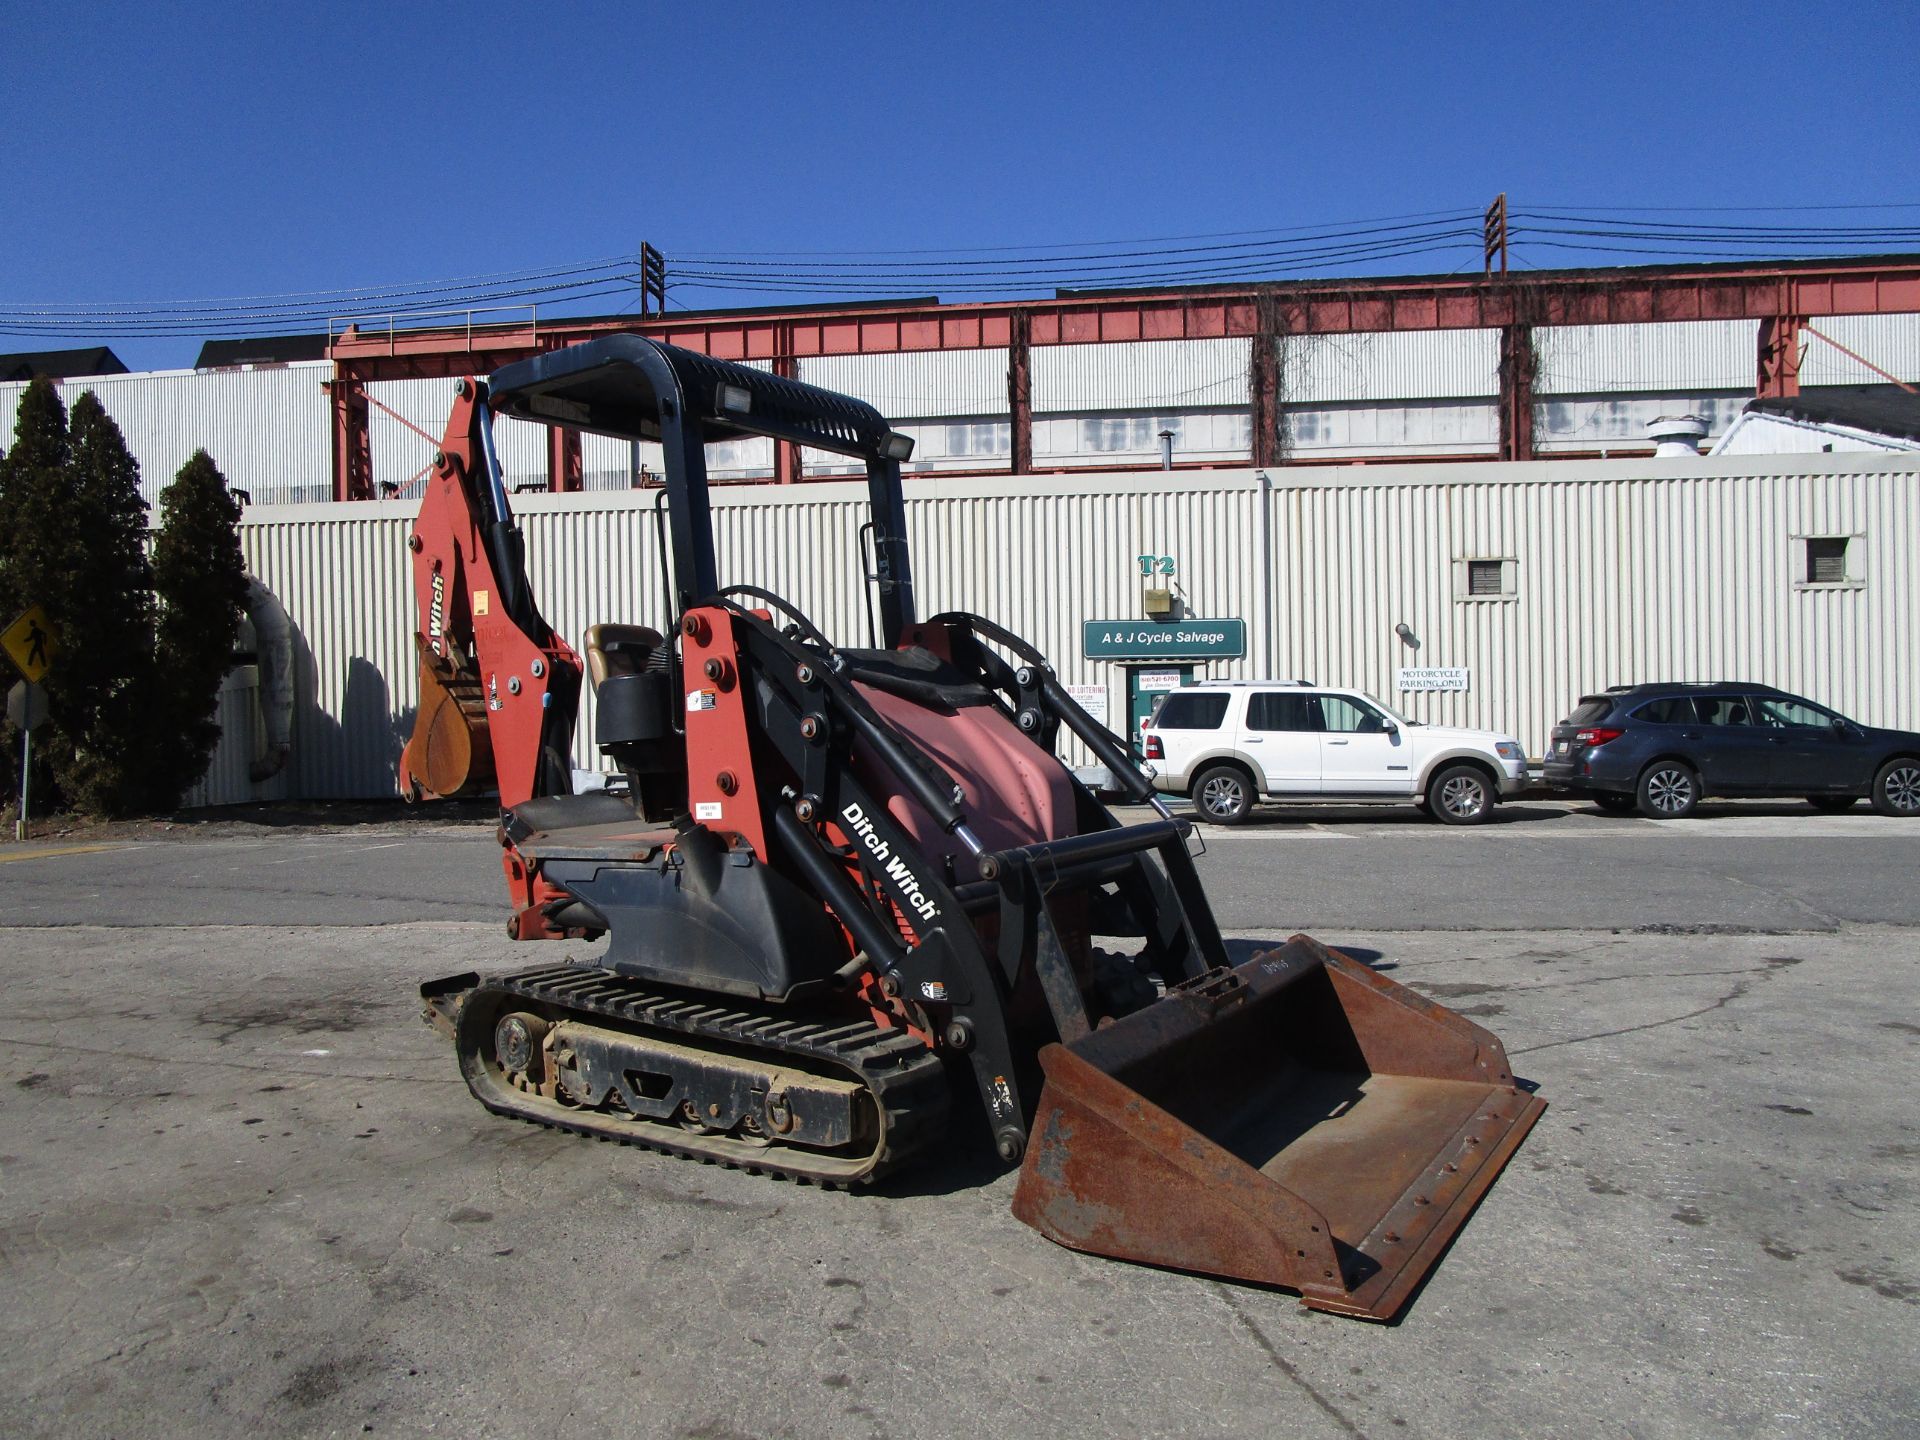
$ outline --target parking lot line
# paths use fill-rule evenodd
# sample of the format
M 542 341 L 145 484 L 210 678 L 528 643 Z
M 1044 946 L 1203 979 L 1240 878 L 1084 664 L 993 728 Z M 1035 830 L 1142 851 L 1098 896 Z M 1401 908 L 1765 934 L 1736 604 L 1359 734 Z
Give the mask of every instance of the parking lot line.
M 93 844 L 46 848 L 11 854 L 0 854 L 0 864 L 20 861 L 51 858 L 68 855 L 101 852 L 132 848 L 123 844 Z

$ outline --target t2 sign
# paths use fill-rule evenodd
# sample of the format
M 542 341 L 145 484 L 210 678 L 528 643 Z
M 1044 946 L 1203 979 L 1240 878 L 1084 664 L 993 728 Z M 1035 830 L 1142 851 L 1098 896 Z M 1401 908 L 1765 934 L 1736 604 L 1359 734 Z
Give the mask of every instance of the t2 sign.
M 1138 564 L 1142 578 L 1152 578 L 1156 576 L 1171 577 L 1176 574 L 1176 562 L 1174 557 L 1143 554 L 1135 557 Z

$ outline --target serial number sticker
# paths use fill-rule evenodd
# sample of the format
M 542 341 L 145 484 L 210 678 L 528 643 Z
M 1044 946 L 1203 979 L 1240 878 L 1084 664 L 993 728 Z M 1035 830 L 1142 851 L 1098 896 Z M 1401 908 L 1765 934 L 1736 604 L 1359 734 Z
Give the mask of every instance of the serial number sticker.
M 695 806 L 695 819 L 699 821 L 717 821 L 723 819 L 723 805 L 718 802 L 697 802 Z
M 717 692 L 712 690 L 697 690 L 688 693 L 686 697 L 686 708 L 689 713 L 714 710 L 717 706 Z

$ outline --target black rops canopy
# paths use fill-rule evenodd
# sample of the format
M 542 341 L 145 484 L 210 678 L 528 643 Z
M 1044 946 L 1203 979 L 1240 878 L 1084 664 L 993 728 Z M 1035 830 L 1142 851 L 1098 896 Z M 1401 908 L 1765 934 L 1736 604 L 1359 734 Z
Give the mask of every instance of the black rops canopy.
M 635 335 L 614 335 L 502 366 L 488 381 L 494 412 L 627 440 L 662 440 L 662 394 L 683 406 L 707 444 L 763 434 L 858 458 L 883 458 L 890 438 L 896 460 L 907 439 L 896 435 L 874 407 L 837 393 Z
M 875 408 L 844 395 L 634 335 L 613 335 L 503 366 L 487 382 L 493 413 L 627 440 L 659 442 L 665 454 L 675 604 L 681 612 L 718 592 L 704 445 L 746 437 L 767 436 L 862 459 L 867 472 L 873 534 L 873 566 L 884 642 L 890 649 L 915 618 L 899 465 L 911 452 L 911 439 L 893 432 Z

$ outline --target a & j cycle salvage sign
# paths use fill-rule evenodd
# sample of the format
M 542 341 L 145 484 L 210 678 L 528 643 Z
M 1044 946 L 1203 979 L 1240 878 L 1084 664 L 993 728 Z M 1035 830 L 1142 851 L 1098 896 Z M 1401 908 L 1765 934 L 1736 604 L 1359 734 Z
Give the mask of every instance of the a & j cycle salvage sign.
M 1094 620 L 1083 622 L 1083 654 L 1088 658 L 1124 660 L 1167 660 L 1197 658 L 1237 658 L 1246 654 L 1245 622 L 1237 618 L 1223 619 L 1189 619 L 1165 623 L 1131 620 Z

